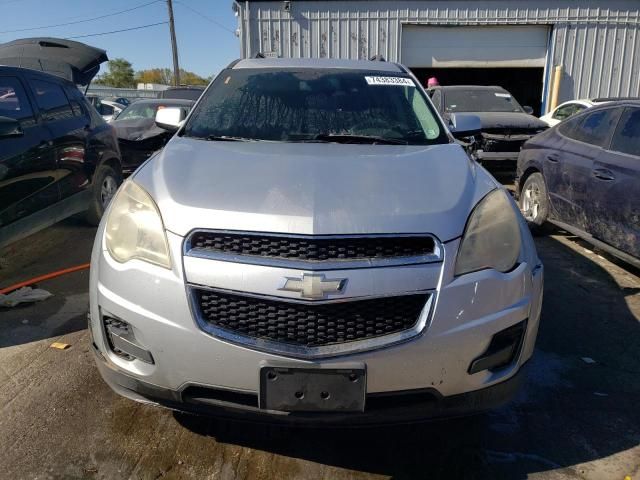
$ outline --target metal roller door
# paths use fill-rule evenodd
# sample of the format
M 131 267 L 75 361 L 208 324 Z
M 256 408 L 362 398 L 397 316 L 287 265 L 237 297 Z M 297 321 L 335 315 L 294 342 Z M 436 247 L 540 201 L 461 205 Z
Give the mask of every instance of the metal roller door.
M 451 27 L 405 24 L 402 29 L 401 62 L 411 68 L 490 68 L 545 67 L 549 36 L 548 26 L 455 26 Z

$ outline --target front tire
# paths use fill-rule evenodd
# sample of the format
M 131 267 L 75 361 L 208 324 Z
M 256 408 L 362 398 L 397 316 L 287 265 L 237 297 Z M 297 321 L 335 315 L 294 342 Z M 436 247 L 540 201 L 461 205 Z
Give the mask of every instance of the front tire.
M 105 211 L 116 192 L 122 181 L 122 175 L 112 167 L 108 165 L 102 164 L 95 172 L 93 181 L 91 201 L 86 216 L 87 222 L 92 225 L 97 226 L 99 223 Z
M 536 172 L 530 175 L 526 180 L 521 191 L 519 198 L 519 207 L 530 228 L 533 233 L 542 233 L 543 227 L 548 217 L 550 207 L 546 185 L 542 173 Z

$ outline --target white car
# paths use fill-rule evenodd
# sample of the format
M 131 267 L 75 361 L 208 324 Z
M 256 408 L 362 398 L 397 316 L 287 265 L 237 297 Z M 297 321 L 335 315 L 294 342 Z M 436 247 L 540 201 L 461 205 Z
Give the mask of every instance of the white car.
M 85 96 L 89 102 L 93 106 L 106 122 L 110 122 L 116 118 L 126 107 L 126 106 L 117 102 L 103 99 L 93 94 L 92 94 Z
M 565 102 L 556 107 L 555 109 L 539 118 L 551 127 L 572 116 L 586 109 L 598 104 L 605 103 L 609 99 L 578 99 Z
M 127 107 L 116 102 L 106 100 L 102 100 L 97 108 L 99 112 L 103 118 L 106 122 L 110 122 L 116 119 L 121 112 Z

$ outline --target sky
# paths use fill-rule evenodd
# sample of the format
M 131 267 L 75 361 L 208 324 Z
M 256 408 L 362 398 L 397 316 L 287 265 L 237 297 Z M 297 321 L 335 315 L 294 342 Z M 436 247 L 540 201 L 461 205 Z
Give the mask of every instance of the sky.
M 0 43 L 22 38 L 45 36 L 62 38 L 108 32 L 167 21 L 168 17 L 166 0 L 63 0 L 0 0 Z M 232 9 L 232 0 L 173 0 L 180 67 L 206 77 L 215 74 L 240 55 L 240 43 L 234 33 L 237 28 L 237 20 Z M 106 50 L 109 58 L 124 58 L 131 62 L 136 71 L 150 68 L 173 67 L 168 23 L 146 28 L 111 34 L 73 39 Z M 85 20 L 139 7 L 128 12 L 90 21 L 49 28 L 35 28 Z

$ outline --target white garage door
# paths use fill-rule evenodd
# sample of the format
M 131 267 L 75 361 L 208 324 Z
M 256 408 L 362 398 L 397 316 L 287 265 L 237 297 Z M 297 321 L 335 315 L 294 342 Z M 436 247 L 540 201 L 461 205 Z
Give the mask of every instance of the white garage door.
M 403 26 L 401 62 L 411 68 L 450 67 L 466 67 L 470 68 L 489 67 L 545 67 L 548 39 L 548 26 L 455 26 L 449 27 L 407 24 Z

